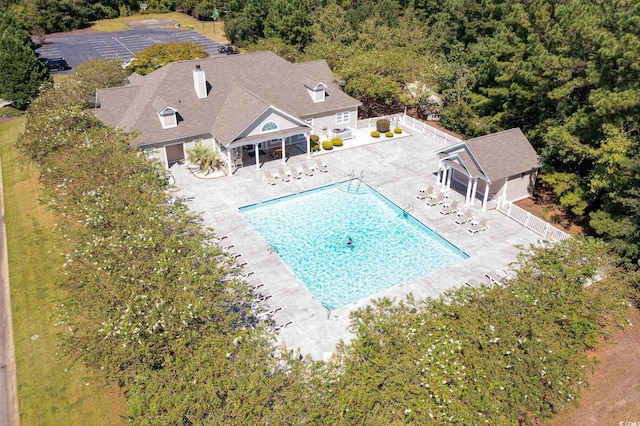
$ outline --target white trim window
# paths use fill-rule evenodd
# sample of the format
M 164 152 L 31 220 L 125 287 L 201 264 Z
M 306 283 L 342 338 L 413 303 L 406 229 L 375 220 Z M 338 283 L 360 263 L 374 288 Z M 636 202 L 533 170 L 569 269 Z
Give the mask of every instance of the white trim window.
M 338 125 L 342 124 L 346 124 L 350 122 L 350 112 L 348 111 L 344 111 L 342 112 L 336 113 L 336 119 L 335 124 Z
M 262 126 L 261 131 L 262 133 L 278 130 L 278 126 L 276 122 L 272 121 L 268 121 Z

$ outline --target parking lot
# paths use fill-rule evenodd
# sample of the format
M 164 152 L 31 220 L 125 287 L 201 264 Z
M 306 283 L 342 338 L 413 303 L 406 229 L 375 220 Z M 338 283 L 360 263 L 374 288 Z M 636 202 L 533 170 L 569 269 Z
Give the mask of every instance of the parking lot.
M 212 56 L 220 54 L 217 49 L 220 43 L 210 39 L 195 31 L 191 30 L 156 28 L 140 28 L 127 31 L 111 32 L 101 32 L 58 34 L 48 36 L 45 44 L 36 49 L 37 55 L 41 58 L 49 58 L 64 57 L 72 69 L 58 72 L 64 74 L 72 73 L 74 68 L 90 58 L 102 58 L 107 59 L 118 58 L 124 62 L 134 56 L 138 52 L 155 44 L 162 43 L 191 41 L 200 45 Z

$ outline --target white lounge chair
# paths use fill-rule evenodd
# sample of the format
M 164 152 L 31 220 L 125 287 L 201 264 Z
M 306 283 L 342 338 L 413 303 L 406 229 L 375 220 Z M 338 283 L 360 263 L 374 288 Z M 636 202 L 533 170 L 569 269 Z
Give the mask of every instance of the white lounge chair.
M 297 164 L 294 169 L 296 174 L 297 174 L 301 177 L 305 175 L 306 174 L 303 169 L 302 166 L 303 165 Z
M 456 219 L 454 221 L 457 225 L 461 225 L 473 220 L 473 215 L 471 211 L 472 210 L 467 209 L 463 211 L 459 210 L 458 210 Z
M 478 288 L 482 286 L 482 283 L 475 279 L 476 278 L 472 278 L 468 280 L 465 283 L 466 286 L 471 287 Z
M 430 206 L 434 206 L 439 205 L 444 203 L 446 198 L 445 197 L 444 193 L 440 192 L 439 192 L 435 198 L 428 198 L 426 202 L 426 204 Z
M 264 173 L 263 176 L 263 180 L 268 184 L 274 186 L 278 183 L 276 181 L 270 173 Z
M 264 320 L 271 319 L 272 316 L 279 311 L 282 310 L 282 307 L 276 307 L 276 308 L 268 310 L 263 311 L 256 314 L 256 317 L 261 320 Z
M 279 325 L 275 325 L 268 328 L 269 331 L 273 333 L 279 331 L 283 329 L 288 325 L 292 323 L 292 321 L 288 321 L 288 322 Z
M 485 276 L 490 283 L 493 284 L 500 284 L 504 278 L 504 277 L 494 271 L 489 271 L 491 272 L 485 273 Z
M 309 168 L 307 164 L 303 164 L 300 166 L 303 172 L 308 176 L 312 176 L 314 175 L 313 170 L 312 168 Z
M 300 179 L 301 179 L 302 175 L 302 174 L 290 168 L 286 167 L 287 168 L 283 168 L 285 173 L 289 178 Z
M 437 198 L 440 194 L 445 194 L 440 190 L 436 190 L 434 189 L 427 197 L 426 199 L 429 200 L 433 200 Z
M 213 238 L 213 242 L 217 245 L 219 246 L 223 240 L 228 238 L 228 235 L 223 235 L 221 236 L 217 236 Z
M 323 173 L 327 173 L 328 171 L 328 167 L 325 162 L 319 159 L 317 160 L 316 160 L 314 168 L 319 171 Z
M 481 219 L 480 221 L 471 223 L 469 228 L 467 229 L 469 233 L 474 234 L 481 232 L 487 229 L 488 227 L 486 219 Z
M 291 179 L 285 172 L 283 168 L 284 167 L 281 167 L 277 169 L 277 176 L 284 182 L 289 182 Z
M 261 305 L 263 305 L 266 301 L 272 297 L 272 295 L 270 294 L 263 294 L 260 293 L 256 294 L 255 302 Z
M 433 186 L 429 186 L 428 188 L 420 188 L 417 193 L 416 196 L 417 199 L 427 199 L 430 195 L 434 193 Z
M 458 200 L 453 200 L 450 205 L 446 205 L 440 210 L 440 214 L 445 215 L 447 215 L 458 212 Z

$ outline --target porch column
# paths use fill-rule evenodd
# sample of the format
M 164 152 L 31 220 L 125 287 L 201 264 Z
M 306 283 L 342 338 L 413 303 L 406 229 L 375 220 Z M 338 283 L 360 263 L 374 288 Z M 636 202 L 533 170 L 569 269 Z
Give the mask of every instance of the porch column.
M 455 173 L 455 169 L 453 168 L 449 168 L 448 171 L 446 184 L 446 188 L 448 191 L 451 187 L 451 183 L 453 174 Z
M 226 154 L 227 158 L 228 176 L 231 176 L 233 171 L 231 161 L 232 163 L 231 153 L 233 148 L 230 148 L 229 150 L 228 148 Z
M 489 192 L 490 186 L 488 182 L 485 182 L 485 188 L 482 205 L 482 209 L 483 211 L 486 210 L 486 206 L 488 198 L 488 194 Z
M 473 182 L 471 194 L 470 205 L 472 205 L 475 203 L 475 199 L 477 192 L 477 188 L 478 178 L 476 177 Z
M 281 141 L 281 150 L 282 164 L 285 165 L 286 163 L 286 153 L 285 149 L 286 143 L 286 138 L 282 138 Z
M 254 153 L 256 161 L 256 170 L 259 170 L 260 168 L 260 157 L 259 146 L 259 142 L 258 144 L 254 144 Z
M 441 191 L 444 191 L 445 189 L 447 178 L 449 170 L 447 166 L 444 166 L 442 169 L 442 176 L 440 180 L 441 186 Z
M 473 182 L 472 178 L 469 176 L 467 185 L 467 189 L 465 199 L 465 204 L 468 205 L 470 204 L 471 200 L 471 194 Z
M 309 159 L 311 158 L 311 153 L 310 136 L 310 132 L 306 132 L 305 135 L 307 150 L 306 158 Z
M 442 160 L 441 159 L 439 160 L 438 169 L 436 173 L 436 183 L 439 184 L 440 184 L 441 180 L 442 164 Z

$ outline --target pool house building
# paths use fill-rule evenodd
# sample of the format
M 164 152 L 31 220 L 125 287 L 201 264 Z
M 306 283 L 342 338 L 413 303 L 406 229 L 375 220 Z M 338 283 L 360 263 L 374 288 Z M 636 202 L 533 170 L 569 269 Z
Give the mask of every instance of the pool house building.
M 247 54 L 223 56 L 170 63 L 145 76 L 133 74 L 127 86 L 97 90 L 94 114 L 106 124 L 137 133 L 135 144 L 150 156 L 158 158 L 167 167 L 185 159 L 187 150 L 195 146 L 197 142 L 210 146 L 218 153 L 226 174 L 231 175 L 239 167 L 255 166 L 258 170 L 264 162 L 279 159 L 284 163 L 289 154 L 311 154 L 310 134 L 314 133 L 329 137 L 336 135 L 347 138 L 355 133 L 360 102 L 344 93 L 324 60 L 293 64 L 270 52 L 257 52 Z
M 465 193 L 465 204 L 469 206 L 475 204 L 476 199 L 481 200 L 481 208 L 486 211 L 488 200 L 500 200 L 512 202 L 529 197 L 533 194 L 535 182 L 540 165 L 540 159 L 531 144 L 519 128 L 515 128 L 463 141 L 443 149 L 438 152 L 440 159 L 438 173 L 438 181 L 444 190 L 456 185 Z

